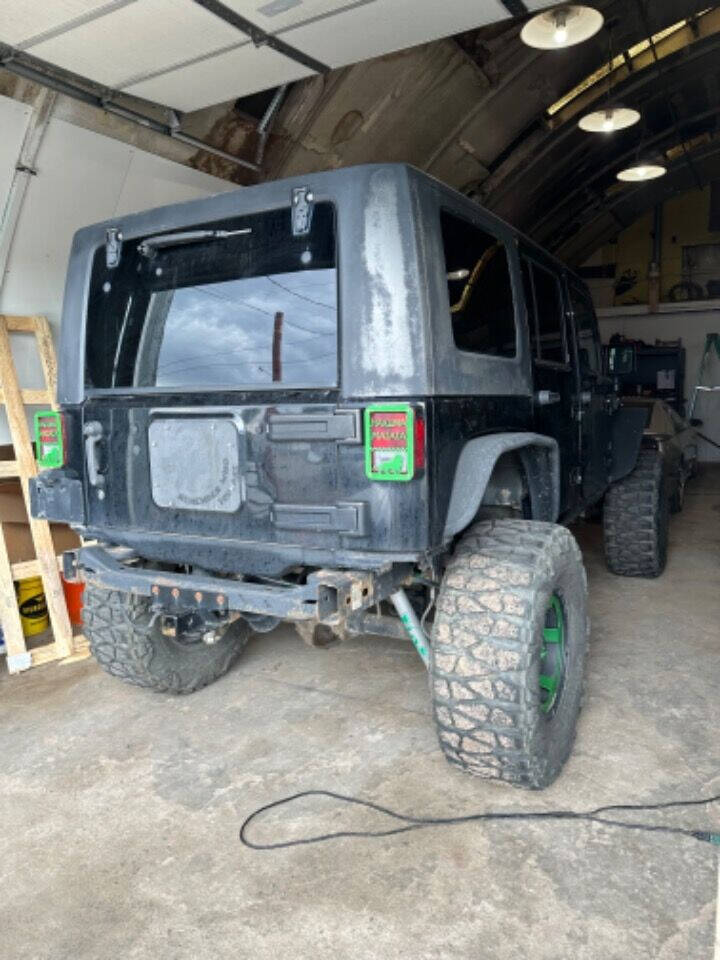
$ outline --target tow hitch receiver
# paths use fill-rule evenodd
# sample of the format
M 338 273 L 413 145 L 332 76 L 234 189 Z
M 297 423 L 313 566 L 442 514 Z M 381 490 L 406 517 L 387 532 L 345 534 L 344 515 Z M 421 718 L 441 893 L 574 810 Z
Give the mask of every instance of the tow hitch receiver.
M 221 628 L 231 620 L 235 612 L 297 621 L 315 620 L 334 625 L 390 597 L 412 574 L 412 563 L 399 563 L 370 570 L 338 570 L 320 569 L 308 575 L 304 583 L 268 583 L 218 577 L 205 573 L 177 573 L 137 565 L 135 556 L 125 548 L 89 546 L 64 554 L 64 568 L 67 579 L 79 579 L 109 590 L 121 590 L 130 594 L 152 598 L 155 611 L 167 617 L 166 630 L 179 632 L 188 624 L 195 625 L 198 621 Z
M 228 609 L 226 595 L 217 593 L 207 594 L 201 591 L 181 590 L 177 587 L 163 586 L 155 583 L 150 590 L 154 599 L 152 607 L 159 619 L 160 630 L 163 635 L 172 638 L 201 635 L 204 642 L 213 644 L 233 619 Z

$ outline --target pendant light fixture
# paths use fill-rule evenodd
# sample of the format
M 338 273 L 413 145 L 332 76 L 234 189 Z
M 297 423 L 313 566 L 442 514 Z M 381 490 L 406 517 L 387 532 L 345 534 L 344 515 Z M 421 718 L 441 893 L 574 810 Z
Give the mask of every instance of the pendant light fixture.
M 573 4 L 560 6 L 536 15 L 525 24 L 520 35 L 522 42 L 531 47 L 544 50 L 562 49 L 583 42 L 596 34 L 602 27 L 604 20 L 603 15 L 594 8 Z
M 637 123 L 641 119 L 640 114 L 637 110 L 617 104 L 607 104 L 603 108 L 584 115 L 579 122 L 579 127 L 586 132 L 599 133 L 610 133 L 627 128 Z
M 607 89 L 604 106 L 585 115 L 578 121 L 579 128 L 587 132 L 606 134 L 627 128 L 640 121 L 641 115 L 637 110 L 625 106 L 613 100 L 612 91 L 615 59 L 613 51 L 612 32 L 608 26 L 608 48 Z
M 635 160 L 632 165 L 618 172 L 617 179 L 624 182 L 641 182 L 654 179 L 661 177 L 667 173 L 667 169 L 665 165 L 656 158 L 641 158 Z
M 636 183 L 652 180 L 661 177 L 667 173 L 666 159 L 663 153 L 645 147 L 648 135 L 646 119 L 643 124 L 643 129 L 632 160 L 627 167 L 620 170 L 616 175 L 617 179 L 623 182 Z

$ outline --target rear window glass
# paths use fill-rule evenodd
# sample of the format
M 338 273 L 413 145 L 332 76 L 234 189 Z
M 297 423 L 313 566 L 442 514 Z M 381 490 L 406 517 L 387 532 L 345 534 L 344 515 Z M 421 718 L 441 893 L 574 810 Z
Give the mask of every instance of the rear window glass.
M 125 242 L 119 267 L 107 268 L 104 247 L 96 253 L 91 283 L 86 348 L 86 387 L 95 388 L 231 389 L 261 387 L 275 384 L 320 387 L 337 386 L 337 279 L 334 208 L 328 203 L 315 205 L 309 236 L 293 237 L 289 208 L 149 237 L 144 248 L 140 241 Z

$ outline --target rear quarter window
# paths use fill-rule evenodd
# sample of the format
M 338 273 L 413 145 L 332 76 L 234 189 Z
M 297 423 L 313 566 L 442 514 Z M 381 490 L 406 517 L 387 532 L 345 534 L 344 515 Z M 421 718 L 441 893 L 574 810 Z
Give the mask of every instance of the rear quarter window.
M 491 356 L 512 358 L 516 356 L 516 322 L 511 277 L 506 247 L 500 238 L 469 222 L 446 211 L 441 211 L 441 225 L 448 289 L 450 318 L 455 345 L 461 350 Z

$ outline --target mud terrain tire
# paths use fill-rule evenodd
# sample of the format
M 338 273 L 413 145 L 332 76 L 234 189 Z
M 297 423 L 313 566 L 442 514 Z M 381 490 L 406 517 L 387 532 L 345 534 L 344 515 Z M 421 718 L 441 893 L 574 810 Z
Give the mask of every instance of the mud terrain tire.
M 571 752 L 581 700 L 589 627 L 587 613 L 587 582 L 581 554 L 573 536 L 566 528 L 550 523 L 521 520 L 500 520 L 476 524 L 463 536 L 447 568 L 439 594 L 431 654 L 430 682 L 440 746 L 449 762 L 476 776 L 499 779 L 527 788 L 540 789 L 553 782 Z M 562 678 L 549 709 L 548 693 L 541 688 L 545 666 L 548 614 L 555 601 L 561 606 L 564 641 L 562 647 Z
M 612 485 L 605 497 L 603 518 L 606 563 L 610 571 L 618 575 L 651 578 L 658 577 L 664 570 L 667 558 L 669 507 L 664 482 L 663 462 L 660 453 L 654 450 L 641 450 L 636 467 L 627 477 Z
M 190 642 L 165 636 L 153 625 L 149 600 L 116 590 L 108 591 L 88 584 L 84 592 L 83 618 L 85 631 L 93 656 L 106 672 L 128 683 L 162 692 L 181 694 L 190 693 L 211 683 L 227 672 L 242 651 L 249 634 L 249 627 L 244 620 L 237 620 L 215 644 L 207 645 L 200 639 Z

